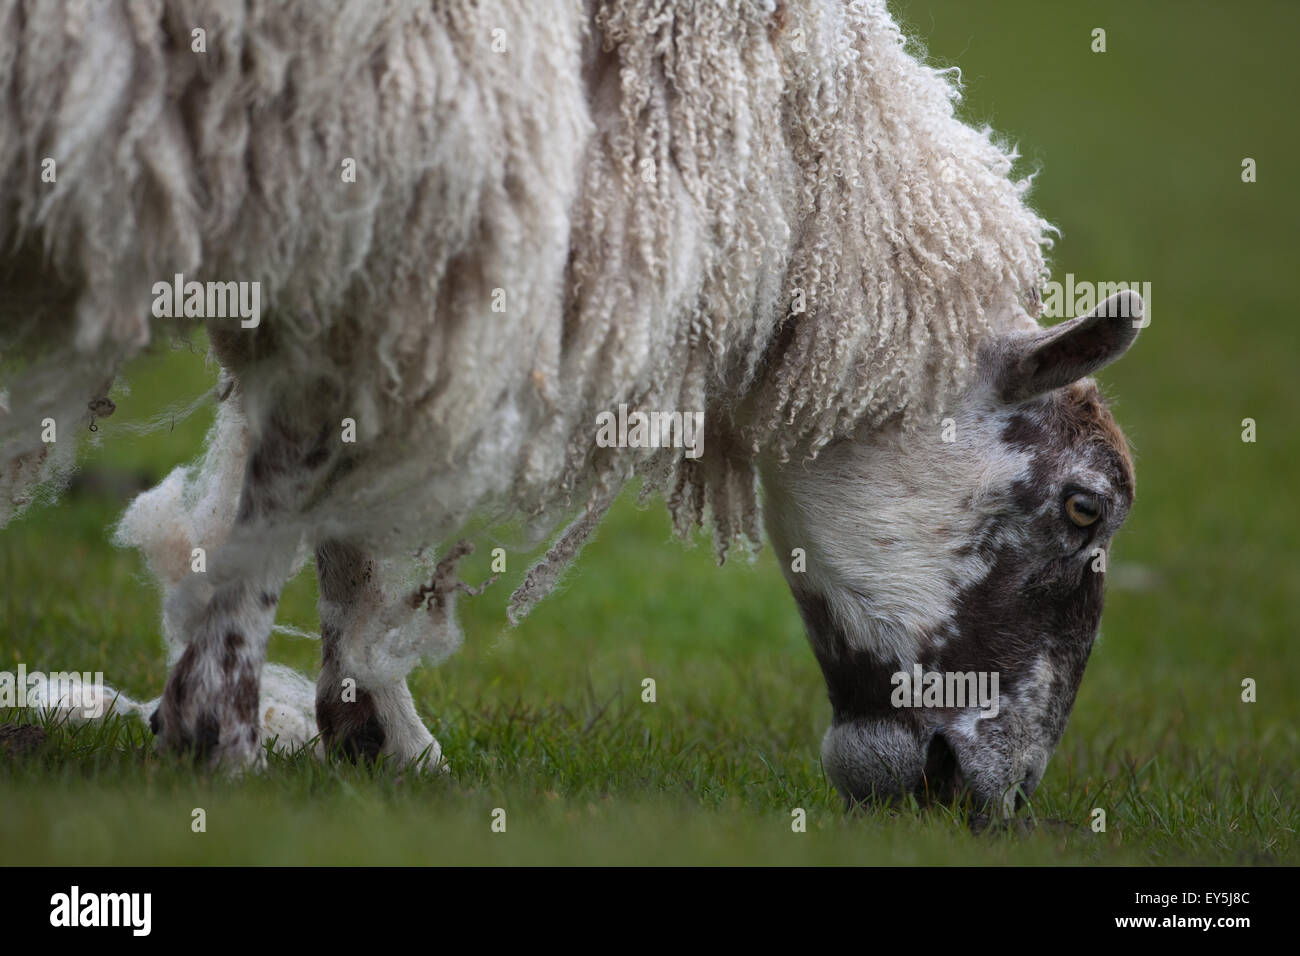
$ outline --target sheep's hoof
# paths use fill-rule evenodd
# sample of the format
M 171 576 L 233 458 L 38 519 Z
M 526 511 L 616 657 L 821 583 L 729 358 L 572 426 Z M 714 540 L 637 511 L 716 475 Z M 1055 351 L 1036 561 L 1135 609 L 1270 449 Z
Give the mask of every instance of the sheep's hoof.
M 158 739 L 160 752 L 191 758 L 194 763 L 224 770 L 231 776 L 238 776 L 248 769 L 260 769 L 265 766 L 266 758 L 257 726 L 239 724 L 223 727 L 216 715 L 209 711 L 201 712 L 189 727 L 173 713 L 164 716 L 164 706 L 160 706 L 150 717 L 150 728 Z
M 318 694 L 316 705 L 316 719 L 320 734 L 319 755 L 323 757 L 340 757 L 356 764 L 374 764 L 382 751 L 387 735 L 371 694 L 363 689 L 357 689 L 355 700 L 347 701 L 329 691 Z

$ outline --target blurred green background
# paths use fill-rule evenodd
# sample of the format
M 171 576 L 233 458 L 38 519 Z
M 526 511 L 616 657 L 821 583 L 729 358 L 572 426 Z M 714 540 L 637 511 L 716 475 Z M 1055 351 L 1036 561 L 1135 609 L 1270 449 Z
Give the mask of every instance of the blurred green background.
M 505 626 L 505 598 L 527 564 L 513 555 L 510 573 L 480 599 L 462 601 L 466 647 L 443 665 L 411 676 L 417 704 L 454 765 L 451 780 L 429 781 L 292 758 L 274 759 L 267 775 L 233 784 L 159 762 L 147 732 L 133 725 L 53 731 L 44 749 L 24 759 L 0 757 L 0 862 L 179 862 L 1214 863 L 1296 862 L 1297 729 L 1300 725 L 1300 509 L 1296 508 L 1299 327 L 1292 317 L 1297 191 L 1294 51 L 1300 8 L 1292 2 L 910 3 L 890 5 L 935 64 L 962 68 L 966 116 L 1020 143 L 1024 170 L 1038 170 L 1032 201 L 1062 232 L 1052 255 L 1054 279 L 1151 282 L 1150 323 L 1127 358 L 1101 376 L 1137 456 L 1138 502 L 1113 551 L 1106 618 L 1067 731 L 1033 804 L 1042 824 L 1033 833 L 971 837 L 958 810 L 899 811 L 846 819 L 821 771 L 817 745 L 830 716 L 823 685 L 771 552 L 715 569 L 707 545 L 684 549 L 671 539 L 664 509 L 621 502 L 558 593 L 514 631 Z M 198 346 L 159 343 L 132 368 L 117 414 L 84 455 L 84 472 L 61 507 L 35 509 L 0 535 L 0 667 L 96 669 L 134 697 L 156 697 L 164 681 L 156 595 L 136 554 L 113 551 L 106 533 L 133 490 L 196 456 L 210 411 L 145 437 L 115 429 L 196 396 L 215 379 Z M 315 630 L 314 582 L 307 572 L 286 591 L 278 622 Z M 318 644 L 276 636 L 271 655 L 315 674 Z M 507 834 L 489 832 L 492 808 L 508 809 Z M 206 808 L 208 833 L 192 834 L 189 813 Z M 657 679 L 658 702 L 641 703 L 642 678 Z M 791 832 L 792 808 L 807 809 L 808 833 Z M 1092 808 L 1107 810 L 1106 833 L 1088 828 Z M 1257 160 L 1257 183 L 1241 182 L 1243 158 Z M 1245 677 L 1258 681 L 1257 703 L 1240 701 Z M 1258 441 L 1242 443 L 1242 418 L 1256 420 Z M 1090 52 L 1095 27 L 1106 29 L 1106 53 Z M 466 577 L 487 577 L 486 546 Z

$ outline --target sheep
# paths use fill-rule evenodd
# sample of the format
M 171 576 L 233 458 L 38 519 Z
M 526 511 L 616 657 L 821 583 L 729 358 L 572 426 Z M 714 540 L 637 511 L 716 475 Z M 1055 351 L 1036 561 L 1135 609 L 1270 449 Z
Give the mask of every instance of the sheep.
M 141 548 L 160 581 L 171 674 L 153 722 L 165 746 L 240 768 L 263 760 L 258 688 L 281 586 L 310 555 L 320 578 L 323 663 L 314 709 L 323 748 L 443 766 L 439 747 L 415 712 L 404 675 L 460 645 L 454 603 L 471 588 L 454 571 L 467 521 L 522 522 L 521 546 L 551 541 L 508 602 L 515 624 L 553 587 L 631 477 L 665 501 L 679 536 L 709 525 L 718 562 L 763 540 L 760 484 L 780 547 L 805 546 L 827 588 L 843 545 L 832 526 L 812 542 L 787 508 L 846 491 L 845 455 L 891 442 L 898 462 L 946 415 L 986 407 L 971 432 L 1026 402 L 1054 399 L 1129 346 L 1116 317 L 1140 307 L 1123 297 L 1048 338 L 1035 321 L 1052 229 L 1027 203 L 1028 179 L 1013 176 L 1016 151 L 956 116 L 956 78 L 922 62 L 880 0 L 728 0 L 711 5 L 624 0 L 530 4 L 522 0 L 345 2 L 329 12 L 290 0 L 231 4 L 200 0 L 23 3 L 0 2 L 1 163 L 21 172 L 0 183 L 0 228 L 8 248 L 1 325 L 8 366 L 0 409 L 0 505 L 9 517 L 64 477 L 74 458 L 68 433 L 109 408 L 117 370 L 151 340 L 195 324 L 158 303 L 171 284 L 250 283 L 264 309 L 256 319 L 205 317 L 213 355 L 223 368 L 205 456 L 132 503 L 116 539 Z M 628 408 L 682 422 L 670 441 L 596 441 L 602 418 Z M 841 594 L 805 616 L 811 634 L 872 615 Z M 916 634 L 870 640 L 872 652 L 913 653 Z M 682 440 L 685 422 L 703 421 L 707 453 Z M 955 576 L 968 584 L 990 570 L 977 554 Z M 928 592 L 934 626 L 951 604 Z M 1059 430 L 1042 410 L 1040 446 Z M 41 421 L 61 429 L 58 442 L 41 441 Z M 1103 474 L 1123 486 L 1123 456 Z M 984 466 L 971 457 L 952 483 Z M 1100 422 L 1105 407 L 1075 396 Z

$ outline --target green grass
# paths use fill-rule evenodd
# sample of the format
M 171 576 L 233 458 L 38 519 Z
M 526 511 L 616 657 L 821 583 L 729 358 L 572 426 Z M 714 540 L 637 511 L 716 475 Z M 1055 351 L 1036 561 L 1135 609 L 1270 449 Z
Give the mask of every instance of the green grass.
M 1296 506 L 1299 326 L 1292 318 L 1294 227 L 1300 212 L 1291 161 L 1300 151 L 1285 92 L 1293 89 L 1291 44 L 1300 10 L 1283 2 L 1223 7 L 1183 2 L 979 5 L 913 0 L 895 8 L 937 62 L 962 66 L 970 115 L 1016 138 L 1037 176 L 1034 201 L 1063 231 L 1052 257 L 1058 278 L 1152 281 L 1151 323 L 1128 358 L 1103 376 L 1138 456 L 1138 504 L 1115 546 L 1106 619 L 1065 736 L 1033 801 L 1036 831 L 972 837 L 960 807 L 844 815 L 819 766 L 818 742 L 830 715 L 821 679 L 771 553 L 717 570 L 707 549 L 673 543 L 663 511 L 621 502 L 558 593 L 515 631 L 505 627 L 504 601 L 526 562 L 512 553 L 510 572 L 481 598 L 462 602 L 466 647 L 442 666 L 412 674 L 413 695 L 453 766 L 451 777 L 433 780 L 275 756 L 265 774 L 234 783 L 159 759 L 138 723 L 54 729 L 36 755 L 0 761 L 0 863 L 543 863 L 1295 863 L 1300 705 L 1300 510 Z M 0 534 L 0 667 L 95 670 L 135 697 L 156 696 L 164 682 L 156 596 L 136 555 L 111 549 L 107 533 L 125 497 L 80 492 L 54 508 L 35 509 Z M 89 473 L 160 476 L 196 454 L 208 411 L 146 437 L 114 429 L 199 394 L 214 377 L 199 353 L 160 346 L 132 369 L 132 390 L 83 459 Z M 314 630 L 314 583 L 306 573 L 287 590 L 278 621 Z M 315 673 L 317 644 L 277 635 L 270 656 Z M 1108 53 L 1089 53 L 1090 30 L 1107 28 Z M 487 577 L 487 547 L 481 546 L 466 576 Z M 1244 156 L 1258 160 L 1259 182 L 1240 183 Z M 1258 421 L 1258 443 L 1240 442 L 1242 418 Z M 658 702 L 641 703 L 642 678 L 656 678 Z M 1240 702 L 1244 677 L 1258 681 L 1258 702 Z M 790 810 L 807 810 L 808 832 L 792 833 Z M 207 833 L 190 832 L 193 808 L 207 811 Z M 507 833 L 490 832 L 495 807 L 507 809 Z M 1106 810 L 1106 833 L 1088 828 L 1092 808 Z

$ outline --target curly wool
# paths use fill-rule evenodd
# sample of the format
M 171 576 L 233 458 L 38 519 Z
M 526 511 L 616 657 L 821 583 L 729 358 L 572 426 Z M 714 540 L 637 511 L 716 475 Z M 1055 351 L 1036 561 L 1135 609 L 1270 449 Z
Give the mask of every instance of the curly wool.
M 33 422 L 46 415 L 75 422 L 161 322 L 148 316 L 151 284 L 172 278 L 258 281 L 271 310 L 256 330 L 218 329 L 218 354 L 240 380 L 242 413 L 255 440 L 273 414 L 334 423 L 320 409 L 354 418 L 358 437 L 351 470 L 320 497 L 281 517 L 311 539 L 358 538 L 382 554 L 446 539 L 475 512 L 526 516 L 545 534 L 578 504 L 582 510 L 511 599 L 515 619 L 549 591 L 629 478 L 664 496 L 679 534 L 711 521 L 719 561 L 735 540 L 759 542 L 756 458 L 806 456 L 862 426 L 923 421 L 966 381 L 977 344 L 1009 323 L 1033 324 L 1024 307 L 1044 276 L 1048 226 L 1024 201 L 1028 183 L 1011 178 L 1015 153 L 955 117 L 956 82 L 913 56 L 883 2 L 619 0 L 537 4 L 523 0 L 344 2 L 327 15 L 294 1 L 128 0 L 34 4 L 0 1 L 0 125 L 0 165 L 26 174 L 0 180 L 0 237 L 33 263 L 30 297 L 76 323 L 32 333 L 31 310 L 0 309 L 0 334 L 29 358 L 9 375 L 10 414 L 0 414 L 0 460 L 29 463 L 0 493 L 20 502 L 33 480 Z M 708 453 L 692 460 L 679 448 L 596 448 L 596 415 L 624 403 L 639 410 L 704 411 Z M 58 184 L 33 189 L 45 156 L 58 157 Z M 194 27 L 207 29 L 207 54 L 190 51 Z M 356 160 L 356 182 L 339 177 L 344 158 Z M 69 381 L 69 361 L 92 367 Z

